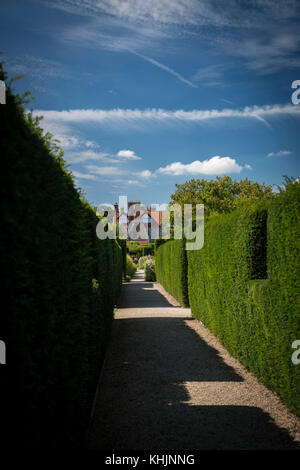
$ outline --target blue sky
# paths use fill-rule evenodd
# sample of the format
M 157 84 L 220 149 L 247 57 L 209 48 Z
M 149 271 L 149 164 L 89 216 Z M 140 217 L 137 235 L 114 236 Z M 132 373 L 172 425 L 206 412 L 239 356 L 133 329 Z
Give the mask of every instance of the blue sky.
M 215 0 L 100 0 L 26 1 L 4 0 L 0 7 L 0 47 L 4 52 L 5 69 L 10 77 L 23 73 L 25 77 L 13 85 L 16 92 L 30 90 L 35 97 L 32 106 L 37 114 L 44 116 L 43 127 L 60 140 L 67 163 L 91 204 L 113 203 L 121 194 L 148 204 L 168 202 L 175 185 L 193 178 L 212 178 L 226 174 L 238 179 L 245 178 L 270 184 L 281 184 L 283 175 L 299 177 L 299 153 L 300 107 L 291 103 L 292 82 L 300 78 L 300 2 L 296 0 L 219 1 Z

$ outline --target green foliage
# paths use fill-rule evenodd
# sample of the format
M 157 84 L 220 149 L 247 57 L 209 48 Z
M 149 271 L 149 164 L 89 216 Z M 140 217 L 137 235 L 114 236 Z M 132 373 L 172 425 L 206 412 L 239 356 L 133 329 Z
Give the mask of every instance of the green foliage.
M 128 242 L 127 243 L 127 247 L 128 251 L 131 255 L 135 255 L 138 260 L 143 254 L 143 246 L 137 242 L 135 241 L 130 241 Z
M 133 255 L 135 255 L 138 259 L 143 256 L 150 255 L 154 255 L 154 243 L 144 244 L 140 244 L 139 242 L 133 241 L 128 241 L 127 244 L 128 252 Z
M 230 214 L 211 217 L 205 227 L 205 246 L 200 251 L 188 251 L 188 260 L 189 298 L 193 316 L 198 319 L 217 336 L 227 349 L 263 382 L 270 388 L 279 394 L 282 399 L 295 413 L 300 414 L 300 382 L 299 365 L 294 365 L 291 360 L 293 340 L 300 338 L 299 303 L 300 288 L 299 283 L 299 231 L 300 187 L 298 183 L 290 183 L 282 193 L 271 201 L 251 202 L 239 208 Z
M 131 279 L 135 273 L 137 269 L 137 266 L 133 261 L 130 255 L 128 254 L 127 253 L 126 262 L 126 275 L 127 275 L 129 279 Z
M 122 251 L 114 240 L 99 240 L 96 236 L 97 217 L 94 211 L 75 188 L 71 175 L 66 169 L 62 153 L 51 140 L 50 136 L 43 137 L 37 119 L 25 114 L 19 99 L 7 88 L 7 104 L 0 106 L 1 136 L 0 144 L 1 164 L 1 214 L 4 227 L 1 231 L 1 266 L 3 274 L 1 285 L 1 337 L 7 345 L 8 359 L 5 381 L 1 375 L 1 389 L 9 395 L 12 406 L 7 405 L 9 417 L 7 436 L 17 447 L 46 447 L 50 448 L 76 446 L 83 442 L 90 414 L 91 407 L 110 329 L 115 302 L 121 286 L 122 274 Z M 9 423 L 13 423 L 12 435 L 9 434 Z
M 156 270 L 156 276 L 159 283 L 183 306 L 188 306 L 188 300 L 187 273 L 187 262 L 185 246 L 185 239 L 180 240 L 170 240 L 162 244 L 156 248 L 155 260 Z
M 246 200 L 258 200 L 264 198 L 273 198 L 272 187 L 250 181 L 246 178 L 240 181 L 233 180 L 228 176 L 223 177 L 217 177 L 216 180 L 194 179 L 182 184 L 175 184 L 176 190 L 171 196 L 171 202 L 180 204 L 182 206 L 185 204 L 204 204 L 205 212 L 206 216 L 218 213 L 230 213 L 242 202 Z
M 156 281 L 155 267 L 155 263 L 154 259 L 150 258 L 145 262 L 144 269 L 144 277 L 145 281 L 154 282 Z

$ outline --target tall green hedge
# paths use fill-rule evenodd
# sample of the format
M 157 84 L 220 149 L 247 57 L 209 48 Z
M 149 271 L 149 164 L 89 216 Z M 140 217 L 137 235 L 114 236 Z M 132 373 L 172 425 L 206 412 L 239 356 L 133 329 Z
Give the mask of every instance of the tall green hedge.
M 66 169 L 61 154 L 53 150 L 49 139 L 43 138 L 41 131 L 31 117 L 26 116 L 18 98 L 7 90 L 7 105 L 0 105 L 1 137 L 0 141 L 1 169 L 0 175 L 2 228 L 0 238 L 2 280 L 0 284 L 1 314 L 0 327 L 0 339 L 6 343 L 7 364 L 0 366 L 0 383 L 2 398 L 6 392 L 7 400 L 0 400 L 7 412 L 8 420 L 0 425 L 6 430 L 6 437 L 18 449 L 22 447 L 44 447 L 76 446 L 83 443 L 99 373 L 110 329 L 116 298 L 120 290 L 122 279 L 122 250 L 115 240 L 100 241 L 96 236 L 97 215 L 75 187 L 71 175 Z
M 299 249 L 300 229 L 299 224 L 300 202 L 300 184 L 291 182 L 283 193 L 270 202 L 253 203 L 240 208 L 228 215 L 214 216 L 205 225 L 205 244 L 203 250 L 188 252 L 188 278 L 189 298 L 193 316 L 203 322 L 220 340 L 230 352 L 271 389 L 278 393 L 282 399 L 295 413 L 300 414 L 300 366 L 292 363 L 291 359 L 292 351 L 291 346 L 293 341 L 300 338 L 300 307 L 299 302 L 300 288 Z
M 183 306 L 188 306 L 187 266 L 187 262 L 185 246 L 185 239 L 180 240 L 170 240 L 161 244 L 157 243 L 155 251 L 155 269 L 157 281 Z

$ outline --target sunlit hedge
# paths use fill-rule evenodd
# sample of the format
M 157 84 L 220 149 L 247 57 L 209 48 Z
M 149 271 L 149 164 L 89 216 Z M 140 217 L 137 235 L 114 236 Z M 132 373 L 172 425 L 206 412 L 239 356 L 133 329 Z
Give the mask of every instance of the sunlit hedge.
M 137 269 L 137 266 L 133 261 L 130 255 L 128 254 L 127 253 L 126 264 L 126 275 L 129 280 L 133 277 Z
M 291 358 L 293 351 L 292 342 L 300 338 L 300 297 L 299 242 L 300 184 L 291 182 L 285 191 L 269 203 L 263 202 L 247 205 L 228 215 L 212 217 L 205 225 L 205 244 L 202 250 L 188 252 L 189 298 L 193 316 L 202 321 L 220 340 L 230 352 L 271 389 L 277 392 L 286 404 L 296 413 L 300 415 L 300 365 L 293 364 Z

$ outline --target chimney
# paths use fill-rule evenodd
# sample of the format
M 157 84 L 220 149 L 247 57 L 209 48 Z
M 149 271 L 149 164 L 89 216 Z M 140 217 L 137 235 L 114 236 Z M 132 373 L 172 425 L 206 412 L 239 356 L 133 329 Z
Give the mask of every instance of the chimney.
M 119 223 L 119 215 L 118 208 L 118 204 L 117 201 L 114 205 L 115 211 L 114 223 L 117 224 Z

